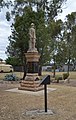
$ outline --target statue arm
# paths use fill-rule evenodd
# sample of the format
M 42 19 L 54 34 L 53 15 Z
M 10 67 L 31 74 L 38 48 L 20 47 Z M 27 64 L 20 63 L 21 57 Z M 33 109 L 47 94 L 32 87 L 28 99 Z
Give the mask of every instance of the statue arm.
M 32 38 L 31 29 L 29 29 L 29 37 Z
M 36 39 L 35 29 L 31 28 L 29 31 L 29 35 L 31 39 L 32 38 Z

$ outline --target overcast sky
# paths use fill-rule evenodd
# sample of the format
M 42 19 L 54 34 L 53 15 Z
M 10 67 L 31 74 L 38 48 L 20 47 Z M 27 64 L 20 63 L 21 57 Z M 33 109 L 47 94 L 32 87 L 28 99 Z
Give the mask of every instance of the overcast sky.
M 9 44 L 8 37 L 11 33 L 11 27 L 10 29 L 11 22 L 7 22 L 7 20 L 5 18 L 5 11 L 7 10 L 3 9 L 0 13 L 0 59 L 1 57 L 4 61 L 7 57 L 6 53 L 5 55 L 6 48 L 8 45 Z M 62 18 L 60 19 L 64 20 L 66 15 L 72 12 L 76 11 L 76 0 L 67 0 L 67 2 L 63 7 L 63 13 L 59 14 L 59 17 L 57 18 Z

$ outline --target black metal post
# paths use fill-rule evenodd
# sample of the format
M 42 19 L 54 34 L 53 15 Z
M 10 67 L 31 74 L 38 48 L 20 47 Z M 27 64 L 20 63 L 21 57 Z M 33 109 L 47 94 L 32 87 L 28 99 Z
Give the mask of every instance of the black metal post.
M 46 76 L 41 82 L 40 85 L 44 85 L 44 96 L 45 100 L 44 98 L 45 102 L 45 112 L 47 112 L 47 84 L 50 84 L 50 75 Z
M 45 97 L 45 112 L 47 112 L 47 85 L 45 83 L 44 88 L 44 89 L 45 95 L 44 93 Z

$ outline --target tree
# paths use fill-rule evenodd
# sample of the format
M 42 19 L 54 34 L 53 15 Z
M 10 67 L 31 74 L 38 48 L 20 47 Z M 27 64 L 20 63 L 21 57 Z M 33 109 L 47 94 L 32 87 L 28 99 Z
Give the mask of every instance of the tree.
M 6 0 L 0 0 L 0 12 L 2 8 L 5 7 L 9 9 L 10 8 L 8 7 L 13 5 L 11 0 L 9 1 L 10 0 L 4 1 Z
M 41 11 L 38 12 L 38 13 L 34 11 L 32 11 L 30 7 L 26 7 L 25 9 L 26 11 L 26 15 L 24 11 L 24 14 L 21 16 L 17 15 L 15 18 L 15 24 L 13 24 L 14 29 L 12 29 L 12 36 L 10 36 L 9 41 L 10 41 L 10 45 L 8 46 L 7 50 L 10 54 L 11 56 L 13 55 L 12 52 L 17 56 L 18 56 L 23 60 L 20 60 L 24 62 L 25 60 L 24 52 L 25 53 L 26 53 L 28 49 L 28 45 L 29 37 L 28 33 L 30 26 L 31 23 L 34 22 L 36 26 L 37 29 L 38 27 L 37 32 L 37 36 L 38 36 L 38 35 L 41 29 L 41 31 L 43 35 L 44 33 L 45 32 L 46 32 L 46 28 L 44 24 L 44 20 L 43 15 L 44 13 Z M 47 42 L 46 40 L 46 43 L 44 42 L 44 45 L 43 42 L 41 42 L 44 40 L 45 41 L 44 36 L 42 35 L 42 36 L 43 37 L 39 38 L 40 36 L 38 37 L 37 38 L 37 42 L 38 41 L 36 46 L 38 47 L 36 48 L 40 48 L 39 51 L 43 51 L 42 46 L 40 46 L 43 44 L 43 47 L 45 46 Z M 40 26 L 41 24 L 43 27 L 44 28 L 39 28 L 42 26 Z M 39 24 L 38 26 L 38 21 L 40 24 L 40 25 Z M 45 52 L 41 53 L 43 54 Z M 35 20 L 33 19 L 36 18 Z M 45 31 L 44 30 L 45 28 Z M 42 38 L 42 40 L 41 39 Z
M 55 2 L 55 0 L 52 0 L 52 3 L 51 1 L 48 7 L 48 3 L 47 0 L 45 1 L 42 2 L 44 2 L 44 6 L 42 10 L 41 8 L 42 0 L 40 3 L 36 2 L 32 0 L 25 0 L 27 1 L 23 0 L 22 1 L 20 0 L 15 0 L 14 10 L 12 11 L 12 15 L 16 16 L 15 17 L 14 22 L 14 24 L 12 24 L 12 34 L 9 38 L 10 43 L 8 47 L 7 46 L 7 51 L 11 57 L 14 54 L 16 55 L 14 56 L 19 56 L 22 60 L 20 61 L 24 61 L 25 57 L 24 59 L 24 53 L 27 51 L 28 47 L 28 42 L 29 38 L 28 33 L 28 28 L 29 28 L 31 23 L 34 22 L 34 23 L 36 27 L 36 31 L 37 39 L 36 46 L 38 49 L 41 55 L 40 60 L 41 65 L 42 65 L 48 62 L 49 60 L 50 62 L 50 56 L 48 58 L 48 54 L 50 55 L 51 49 L 50 45 L 52 41 L 51 40 L 52 36 L 51 38 L 49 34 L 48 33 L 48 26 L 50 25 L 49 22 L 50 22 L 54 23 L 49 19 L 51 19 L 51 15 L 52 15 L 52 19 L 54 19 L 57 14 L 56 15 L 55 13 L 53 17 L 53 13 L 52 10 L 54 11 L 54 9 L 52 9 L 50 5 L 54 6 L 56 8 L 55 11 L 57 13 L 60 8 L 60 7 L 64 0 L 62 0 L 62 2 L 59 0 Z M 35 10 L 32 9 L 36 6 L 38 8 Z M 52 34 L 52 29 L 51 31 L 51 36 Z M 48 8 L 49 6 L 49 10 Z M 48 23 L 47 21 L 48 19 Z M 11 54 L 12 52 L 13 54 Z
M 76 60 L 76 56 L 75 51 L 76 47 L 75 40 L 76 42 L 75 38 L 76 40 L 75 35 L 76 37 L 75 33 L 76 21 L 76 12 L 71 12 L 73 13 L 69 14 L 66 16 L 65 27 L 64 36 L 66 37 L 64 37 L 66 41 L 65 40 L 67 48 L 67 50 L 66 54 L 67 52 L 66 57 L 68 65 L 68 74 L 69 72 L 70 63 L 74 62 Z
M 49 23 L 49 27 L 48 25 L 50 39 L 51 43 L 50 41 L 51 52 L 50 50 L 50 55 L 52 58 L 54 62 L 54 75 L 53 75 L 55 78 L 55 72 L 56 64 L 58 61 L 59 63 L 62 57 L 61 54 L 61 49 L 62 35 L 61 33 L 63 29 L 63 22 L 60 20 L 58 20 L 54 21 L 56 20 L 51 20 Z M 59 56 L 60 60 L 58 58 Z
M 51 1 L 47 2 L 46 6 L 46 10 L 47 14 L 48 18 L 47 16 L 48 20 L 47 18 L 48 21 L 51 20 L 55 19 L 55 16 L 56 18 L 58 14 L 62 12 L 62 7 L 63 3 L 64 3 L 68 0 L 50 0 Z M 48 1 L 48 0 L 47 0 L 47 1 Z
M 0 58 L 0 63 L 2 63 L 3 59 Z

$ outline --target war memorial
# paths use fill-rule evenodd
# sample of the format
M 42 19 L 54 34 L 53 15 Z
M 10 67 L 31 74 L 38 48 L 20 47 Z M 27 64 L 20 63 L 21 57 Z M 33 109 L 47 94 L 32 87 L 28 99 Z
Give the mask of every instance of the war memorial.
M 39 86 L 40 82 L 38 74 L 39 66 L 39 62 L 40 54 L 38 52 L 36 46 L 35 48 L 36 40 L 36 35 L 34 25 L 34 23 L 31 23 L 31 26 L 29 30 L 29 48 L 27 52 L 26 54 L 25 52 L 25 55 L 27 63 L 27 74 L 24 81 L 23 79 L 21 83 L 20 82 L 20 87 L 17 89 L 22 90 L 36 91 L 41 90 L 44 88 L 41 86 Z

